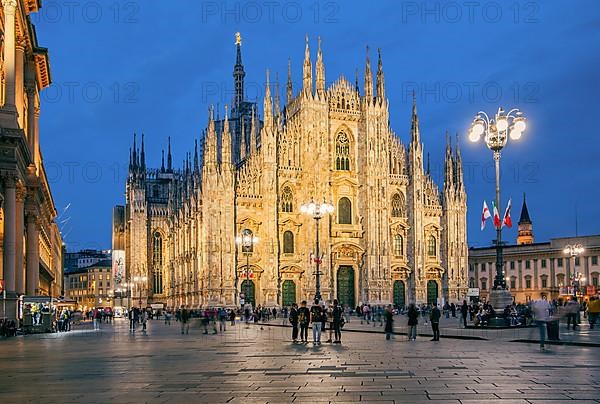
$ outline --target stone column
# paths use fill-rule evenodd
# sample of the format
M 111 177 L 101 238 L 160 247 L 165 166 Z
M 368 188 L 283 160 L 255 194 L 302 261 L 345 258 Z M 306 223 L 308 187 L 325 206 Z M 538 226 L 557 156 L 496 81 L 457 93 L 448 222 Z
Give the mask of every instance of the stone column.
M 24 224 L 24 203 L 26 195 L 26 188 L 21 185 L 16 188 L 16 206 L 15 229 L 16 236 L 15 241 L 15 291 L 20 294 L 25 294 L 25 272 L 23 248 Z
M 31 156 L 31 163 L 35 165 L 36 163 L 37 144 L 36 139 L 36 132 L 37 120 L 39 116 L 39 111 L 36 112 L 36 83 L 31 81 L 26 83 L 27 105 L 28 103 L 27 119 L 27 134 L 26 132 L 30 152 Z
M 19 123 L 19 127 L 25 128 L 26 121 L 25 123 L 24 104 L 24 72 L 25 50 L 26 39 L 20 35 L 16 37 L 15 48 L 15 92 L 14 101 L 18 114 L 17 118 Z
M 16 259 L 15 255 L 16 227 L 16 199 L 15 178 L 9 177 L 4 179 L 4 235 L 3 258 L 3 266 L 5 285 L 6 291 L 15 291 L 15 269 Z
M 4 111 L 12 112 L 16 112 L 15 101 L 15 80 L 16 76 L 15 55 L 16 46 L 15 27 L 15 16 L 18 3 L 16 0 L 2 0 L 2 3 L 4 11 L 4 47 L 4 69 L 6 81 Z
M 39 222 L 34 212 L 30 212 L 27 217 L 27 254 L 26 277 L 26 293 L 29 295 L 36 295 L 37 293 L 39 282 Z

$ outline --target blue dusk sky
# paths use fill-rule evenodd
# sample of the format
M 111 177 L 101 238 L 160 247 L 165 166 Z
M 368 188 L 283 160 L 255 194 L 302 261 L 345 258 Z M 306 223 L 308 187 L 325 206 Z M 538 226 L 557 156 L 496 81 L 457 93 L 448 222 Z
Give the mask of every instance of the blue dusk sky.
M 577 211 L 579 235 L 600 233 L 600 165 L 597 158 L 600 145 L 597 122 L 600 88 L 600 4 L 597 0 L 559 1 L 489 1 L 471 2 L 423 1 L 380 1 L 374 7 L 363 1 L 290 2 L 140 1 L 45 2 L 40 12 L 32 16 L 40 46 L 49 47 L 53 84 L 43 92 L 40 136 L 45 164 L 68 249 L 110 248 L 112 206 L 123 203 L 129 150 L 134 132 L 145 134 L 148 166 L 160 167 L 161 151 L 172 136 L 174 162 L 179 166 L 206 125 L 208 106 L 230 103 L 233 89 L 232 72 L 235 59 L 234 32 L 241 31 L 248 98 L 262 100 L 266 68 L 284 84 L 290 56 L 296 92 L 300 83 L 305 37 L 308 33 L 314 64 L 318 35 L 321 39 L 328 85 L 343 75 L 354 83 L 357 68 L 362 92 L 366 44 L 371 48 L 372 69 L 376 69 L 377 48 L 381 48 L 392 127 L 406 145 L 409 141 L 412 90 L 416 90 L 424 152 L 430 153 L 432 175 L 441 184 L 446 131 L 458 135 L 465 166 L 465 179 L 468 198 L 468 239 L 471 246 L 488 245 L 495 236 L 490 225 L 483 232 L 479 230 L 482 201 L 494 198 L 494 175 L 491 152 L 481 143 L 469 143 L 466 133 L 473 116 L 481 109 L 492 115 L 499 106 L 520 108 L 528 118 L 528 129 L 520 140 L 508 143 L 502 158 L 502 208 L 512 196 L 514 223 L 518 218 L 525 191 L 537 241 L 575 235 Z M 514 242 L 517 225 L 505 231 L 504 238 Z

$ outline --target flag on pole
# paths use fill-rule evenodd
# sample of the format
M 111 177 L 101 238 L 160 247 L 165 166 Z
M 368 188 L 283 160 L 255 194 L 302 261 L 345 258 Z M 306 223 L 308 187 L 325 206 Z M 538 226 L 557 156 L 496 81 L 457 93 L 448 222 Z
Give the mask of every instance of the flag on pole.
M 511 199 L 509 199 L 508 204 L 505 211 L 502 223 L 502 227 L 506 226 L 505 225 L 509 228 L 513 227 L 512 226 L 512 222 L 510 214 L 511 204 Z
M 491 217 L 491 215 L 488 207 L 485 200 L 483 202 L 483 208 L 481 222 L 481 230 L 484 230 L 485 226 L 486 220 Z
M 498 208 L 495 203 L 495 201 L 492 201 L 493 209 L 493 219 L 494 225 L 496 229 L 500 228 L 501 224 L 500 218 L 499 215 Z

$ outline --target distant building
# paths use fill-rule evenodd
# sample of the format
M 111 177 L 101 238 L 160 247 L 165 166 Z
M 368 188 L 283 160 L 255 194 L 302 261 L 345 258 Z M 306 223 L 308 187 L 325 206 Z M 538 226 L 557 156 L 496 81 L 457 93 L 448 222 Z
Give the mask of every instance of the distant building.
M 112 307 L 114 294 L 113 289 L 114 285 L 114 281 L 112 277 L 112 260 L 109 258 L 94 263 L 88 266 L 76 269 L 65 275 L 65 299 L 76 301 L 79 309 L 86 310 L 96 307 Z
M 600 254 L 600 235 L 554 238 L 547 242 L 534 242 L 532 222 L 524 199 L 518 226 L 517 244 L 503 246 L 504 276 L 516 303 L 524 303 L 545 296 L 549 299 L 566 298 L 576 293 L 580 299 L 586 299 L 593 295 L 597 295 L 600 275 L 600 266 L 598 261 Z M 496 273 L 496 250 L 495 246 L 481 248 L 471 247 L 469 251 L 469 287 L 480 289 L 480 298 L 487 301 Z M 584 252 L 575 258 L 564 252 L 566 245 L 582 244 Z
M 103 260 L 110 259 L 111 257 L 111 250 L 99 250 L 87 249 L 75 252 L 65 253 L 64 262 L 64 269 L 65 275 L 78 269 L 84 268 L 97 263 Z

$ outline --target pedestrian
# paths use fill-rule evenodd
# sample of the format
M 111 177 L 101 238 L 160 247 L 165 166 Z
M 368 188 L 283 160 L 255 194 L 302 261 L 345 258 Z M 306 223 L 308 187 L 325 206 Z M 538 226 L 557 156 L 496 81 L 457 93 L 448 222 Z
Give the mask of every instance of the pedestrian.
M 341 328 L 344 320 L 343 315 L 343 310 L 339 304 L 338 300 L 334 299 L 333 303 L 332 314 L 331 312 L 332 321 L 331 325 L 334 331 L 334 339 L 333 343 L 341 344 Z
M 534 301 L 532 306 L 533 310 L 534 319 L 539 330 L 540 348 L 541 351 L 545 351 L 545 336 L 548 320 L 549 320 L 550 306 L 545 296 L 542 299 Z
M 229 314 L 230 325 L 233 326 L 235 326 L 235 322 L 236 314 L 234 309 L 230 309 Z
M 145 334 L 147 326 L 148 314 L 147 310 L 143 310 L 141 316 L 142 328 L 142 330 Z
M 453 301 L 453 303 L 451 303 L 450 307 L 453 319 L 454 318 L 456 318 L 456 306 Z
M 591 297 L 588 306 L 588 320 L 590 325 L 590 329 L 594 329 L 594 327 L 600 316 L 600 299 L 597 297 Z
M 292 337 L 293 343 L 297 343 L 298 335 L 298 313 L 297 304 L 293 303 L 290 310 L 289 315 L 289 321 L 292 326 Z
M 439 324 L 441 316 L 441 313 L 436 303 L 432 303 L 432 309 L 430 315 L 431 326 L 432 328 L 433 333 L 433 337 L 431 341 L 439 341 L 440 335 L 439 328 Z M 455 307 L 454 305 L 453 316 L 454 318 L 455 316 Z
M 463 322 L 464 328 L 468 327 L 467 326 L 467 315 L 469 310 L 468 309 L 468 305 L 466 300 L 463 300 L 463 303 L 461 307 L 461 314 Z
M 312 327 L 313 335 L 313 345 L 321 345 L 321 330 L 323 319 L 324 314 L 323 309 L 320 304 L 319 299 L 315 299 L 314 303 L 311 307 L 310 311 Z
M 310 317 L 310 312 L 308 308 L 307 309 L 307 304 L 306 300 L 301 302 L 301 306 L 298 310 L 298 321 L 300 328 L 300 334 L 301 342 L 307 343 L 308 333 L 308 328 Z
M 219 331 L 221 332 L 225 332 L 226 330 L 227 313 L 225 308 L 220 308 L 218 312 L 219 320 Z
M 182 336 L 183 335 L 185 331 L 185 334 L 189 334 L 189 318 L 190 314 L 186 306 L 182 304 L 180 312 L 181 332 Z
M 170 310 L 166 310 L 168 311 L 165 311 L 165 316 L 164 314 L 165 320 L 165 325 L 171 325 L 171 317 L 172 315 Z
M 411 303 L 409 307 L 407 315 L 408 317 L 408 321 L 409 331 L 408 335 L 409 337 L 409 341 L 416 341 L 417 331 L 417 327 L 419 314 L 416 307 L 414 303 Z
M 385 326 L 386 340 L 390 340 L 392 338 L 393 330 L 393 317 L 392 304 L 388 305 L 384 313 L 385 321 Z
M 577 327 L 577 318 L 580 308 L 578 301 L 577 303 L 577 299 L 574 295 L 566 304 L 567 320 L 567 331 L 572 323 L 572 329 L 575 331 Z

